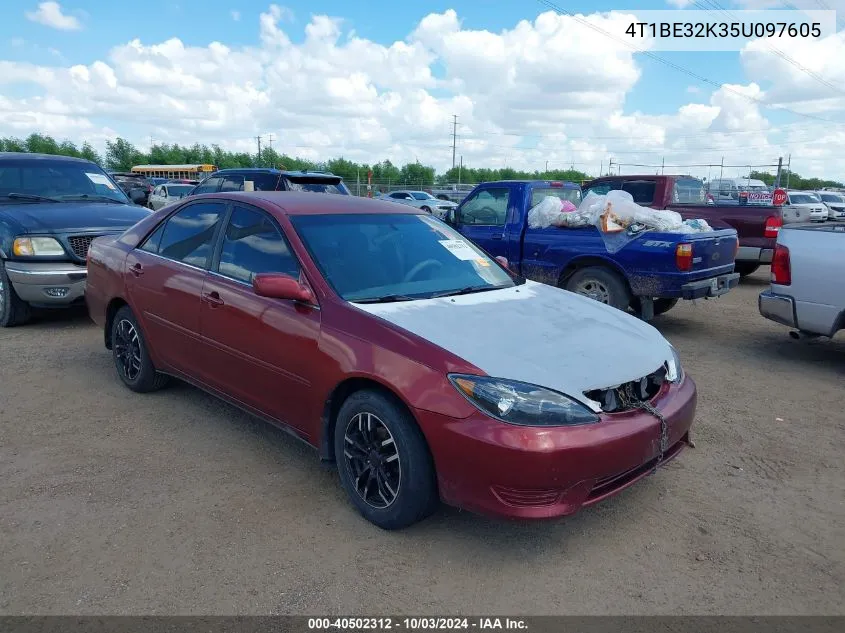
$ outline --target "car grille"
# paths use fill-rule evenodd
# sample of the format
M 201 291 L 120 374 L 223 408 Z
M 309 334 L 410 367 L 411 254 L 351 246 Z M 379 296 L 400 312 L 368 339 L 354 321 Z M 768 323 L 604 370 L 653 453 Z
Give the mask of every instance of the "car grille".
M 657 370 L 641 378 L 613 387 L 592 390 L 584 393 L 586 397 L 600 404 L 604 412 L 611 413 L 617 413 L 637 408 L 638 403 L 651 401 L 660 391 L 666 380 L 667 370 L 665 365 Z
M 73 236 L 68 238 L 68 242 L 72 251 L 77 258 L 82 259 L 86 259 L 88 250 L 90 247 L 91 243 L 97 236 Z

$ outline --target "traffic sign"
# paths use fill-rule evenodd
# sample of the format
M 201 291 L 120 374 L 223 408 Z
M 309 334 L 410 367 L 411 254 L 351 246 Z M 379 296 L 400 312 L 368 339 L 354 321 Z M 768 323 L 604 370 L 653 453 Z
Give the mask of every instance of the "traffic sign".
M 773 192 L 772 201 L 773 206 L 780 206 L 784 205 L 787 201 L 787 195 L 785 189 L 779 188 Z

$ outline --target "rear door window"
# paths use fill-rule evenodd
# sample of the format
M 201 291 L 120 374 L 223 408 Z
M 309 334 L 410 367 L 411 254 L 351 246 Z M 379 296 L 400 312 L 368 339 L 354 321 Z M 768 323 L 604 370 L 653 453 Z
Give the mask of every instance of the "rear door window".
M 206 269 L 212 252 L 215 234 L 225 212 L 225 204 L 218 202 L 202 202 L 186 206 L 167 220 L 159 245 L 158 254 L 163 257 Z

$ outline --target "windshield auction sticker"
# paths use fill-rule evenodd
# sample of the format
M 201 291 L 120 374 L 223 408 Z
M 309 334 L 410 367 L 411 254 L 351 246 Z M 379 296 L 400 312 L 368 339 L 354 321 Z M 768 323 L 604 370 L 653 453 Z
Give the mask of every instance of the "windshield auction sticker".
M 112 183 L 107 177 L 102 174 L 92 173 L 86 172 L 86 176 L 95 184 L 107 186 L 110 189 L 114 190 L 116 188 Z
M 440 240 L 439 243 L 458 259 L 465 261 L 474 261 L 479 259 L 479 254 L 474 250 L 463 240 Z
M 613 12 L 612 16 L 616 18 L 607 32 L 616 40 L 642 52 L 647 51 L 741 51 L 748 45 L 766 47 L 783 45 L 796 40 L 821 39 L 836 33 L 836 12 L 832 10 L 782 10 L 758 9 L 754 10 L 736 10 L 719 12 L 698 10 L 636 10 L 629 12 Z

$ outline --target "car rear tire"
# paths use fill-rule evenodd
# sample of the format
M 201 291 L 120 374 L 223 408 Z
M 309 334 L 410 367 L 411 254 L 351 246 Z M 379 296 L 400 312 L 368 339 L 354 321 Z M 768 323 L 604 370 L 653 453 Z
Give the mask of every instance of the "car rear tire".
M 0 327 L 12 327 L 24 324 L 30 320 L 31 316 L 31 309 L 29 305 L 19 297 L 12 286 L 5 269 L 5 263 L 0 259 Z
M 427 206 L 423 206 L 422 205 L 421 210 L 429 214 L 433 213 L 432 212 L 431 208 Z
M 616 273 L 603 267 L 591 266 L 576 270 L 566 281 L 565 289 L 588 297 L 621 310 L 627 310 L 631 303 L 631 294 L 625 280 Z
M 113 358 L 118 375 L 124 384 L 130 389 L 139 393 L 145 393 L 155 391 L 165 386 L 170 378 L 166 375 L 158 372 L 151 361 L 143 335 L 132 310 L 127 306 L 122 306 L 113 318 L 111 336 Z
M 361 390 L 350 395 L 340 408 L 334 430 L 334 449 L 340 481 L 350 500 L 362 516 L 382 529 L 389 530 L 402 529 L 427 517 L 436 509 L 439 501 L 434 465 L 425 438 L 410 413 L 391 397 L 374 390 Z
M 664 314 L 676 306 L 679 300 L 676 298 L 664 298 L 660 299 L 654 299 L 654 316 Z
M 758 270 L 761 264 L 749 262 L 735 262 L 735 272 L 739 273 L 741 277 L 746 277 L 752 274 Z

